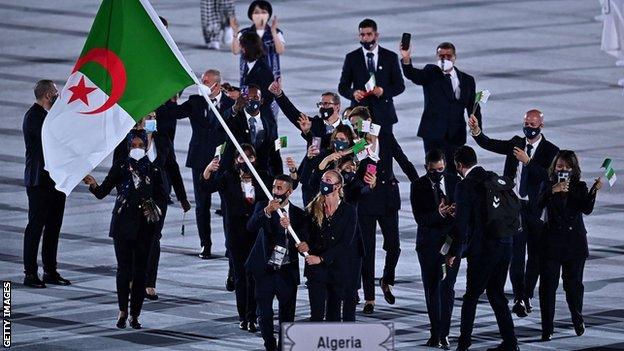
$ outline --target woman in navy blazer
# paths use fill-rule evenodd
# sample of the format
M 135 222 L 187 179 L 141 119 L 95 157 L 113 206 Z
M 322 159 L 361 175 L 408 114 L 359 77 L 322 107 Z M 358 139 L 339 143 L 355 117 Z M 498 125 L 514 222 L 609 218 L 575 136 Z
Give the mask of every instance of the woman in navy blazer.
M 350 258 L 354 256 L 352 252 L 358 250 L 358 245 L 354 239 L 357 233 L 357 213 L 355 207 L 349 204 L 343 200 L 343 189 L 344 183 L 340 172 L 336 170 L 329 170 L 323 174 L 321 181 L 321 191 L 309 205 L 307 209 L 313 220 L 313 224 L 310 230 L 308 245 L 309 249 L 304 272 L 307 280 L 311 311 L 311 321 L 341 321 L 341 304 L 345 298 L 347 287 L 345 282 L 354 280 L 350 276 L 355 270 L 351 266 L 355 261 Z M 349 298 L 354 297 L 351 293 Z
M 542 238 L 542 256 L 539 292 L 542 323 L 542 341 L 550 341 L 554 330 L 553 320 L 554 318 L 556 293 L 561 273 L 567 301 L 575 331 L 578 336 L 582 335 L 585 329 L 582 313 L 584 287 L 583 282 L 583 272 L 586 259 L 588 255 L 587 233 L 583 220 L 583 214 L 588 215 L 593 211 L 597 192 L 602 186 L 602 180 L 598 178 L 589 191 L 585 182 L 580 180 L 581 173 L 577 157 L 573 151 L 561 150 L 555 158 L 549 172 L 550 180 L 542 184 L 538 204 L 540 208 L 545 210 L 545 226 Z

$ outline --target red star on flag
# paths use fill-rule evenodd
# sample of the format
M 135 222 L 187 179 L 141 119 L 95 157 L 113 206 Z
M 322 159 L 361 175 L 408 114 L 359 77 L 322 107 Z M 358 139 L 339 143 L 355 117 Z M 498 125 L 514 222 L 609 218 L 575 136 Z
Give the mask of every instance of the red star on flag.
M 93 91 L 98 89 L 93 87 L 86 87 L 84 80 L 84 76 L 82 76 L 78 84 L 67 89 L 73 92 L 68 102 L 70 103 L 76 100 L 80 100 L 88 106 L 89 104 L 87 95 Z

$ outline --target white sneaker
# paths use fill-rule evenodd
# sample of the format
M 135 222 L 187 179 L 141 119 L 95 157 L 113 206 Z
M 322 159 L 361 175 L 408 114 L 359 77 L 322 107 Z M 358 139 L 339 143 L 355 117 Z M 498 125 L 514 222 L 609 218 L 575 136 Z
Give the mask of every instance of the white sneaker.
M 229 26 L 224 29 L 223 42 L 226 45 L 231 45 L 233 40 L 233 29 Z
M 208 45 L 208 49 L 213 50 L 220 50 L 220 42 L 218 41 L 211 41 Z

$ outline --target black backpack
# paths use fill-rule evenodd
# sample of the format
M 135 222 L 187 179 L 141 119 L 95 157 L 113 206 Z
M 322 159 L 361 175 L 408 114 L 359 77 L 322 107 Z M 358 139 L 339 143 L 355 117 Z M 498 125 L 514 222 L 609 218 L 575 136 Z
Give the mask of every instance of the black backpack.
M 490 238 L 504 238 L 513 236 L 518 233 L 520 226 L 520 212 L 521 206 L 520 201 L 514 191 L 514 182 L 507 177 L 502 177 L 493 172 L 488 172 L 488 176 L 482 183 L 485 192 L 484 215 L 483 219 L 484 223 L 485 235 Z

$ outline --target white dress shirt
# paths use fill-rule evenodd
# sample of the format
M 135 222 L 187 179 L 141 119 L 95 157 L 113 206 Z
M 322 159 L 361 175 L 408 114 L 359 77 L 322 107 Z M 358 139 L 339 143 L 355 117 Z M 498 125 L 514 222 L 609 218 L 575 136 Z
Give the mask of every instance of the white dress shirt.
M 377 62 L 378 64 L 378 56 L 379 46 L 377 43 L 372 51 L 365 50 L 367 49 L 362 48 L 363 55 L 364 57 L 364 61 L 367 68 L 368 70 L 368 60 L 367 53 L 372 52 L 374 55 L 372 59 L 374 64 L 375 70 L 376 71 L 378 67 Z
M 259 113 L 255 116 L 251 116 L 245 109 L 244 111 L 248 127 L 249 128 L 250 126 L 249 119 L 252 118 L 255 120 L 256 134 L 257 135 L 260 131 L 264 130 L 263 124 L 261 118 L 261 114 Z
M 447 74 L 450 74 L 451 81 L 454 94 L 456 99 L 459 99 L 461 93 L 460 88 L 460 84 L 456 70 L 454 68 Z

